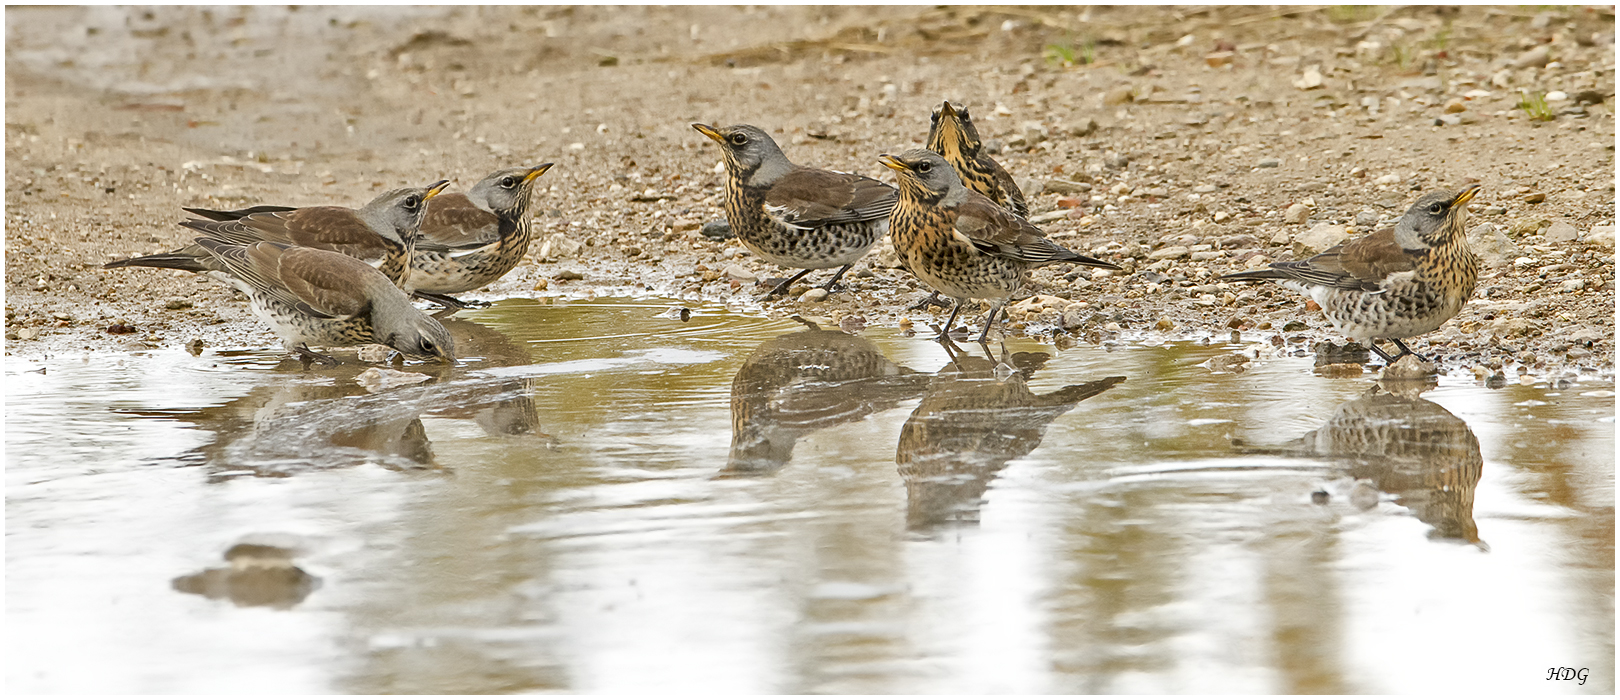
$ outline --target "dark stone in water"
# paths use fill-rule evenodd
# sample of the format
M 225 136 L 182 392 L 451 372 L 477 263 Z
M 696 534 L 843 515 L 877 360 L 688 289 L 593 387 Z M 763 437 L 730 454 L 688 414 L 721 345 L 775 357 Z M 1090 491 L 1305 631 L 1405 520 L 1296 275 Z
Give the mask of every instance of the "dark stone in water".
M 1342 345 L 1338 345 L 1324 341 L 1316 344 L 1312 349 L 1316 356 L 1315 365 L 1320 366 L 1339 364 L 1364 364 L 1370 360 L 1369 349 L 1359 344 L 1351 342 Z

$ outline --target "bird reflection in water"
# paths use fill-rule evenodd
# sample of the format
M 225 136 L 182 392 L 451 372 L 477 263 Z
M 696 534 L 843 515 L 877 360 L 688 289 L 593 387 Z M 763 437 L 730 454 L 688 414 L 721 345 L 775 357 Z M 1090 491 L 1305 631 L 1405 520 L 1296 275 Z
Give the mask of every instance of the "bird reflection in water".
M 1365 510 L 1377 506 L 1377 495 L 1369 490 L 1395 495 L 1395 501 L 1432 528 L 1430 537 L 1463 541 L 1485 548 L 1472 514 L 1476 487 L 1481 477 L 1483 461 L 1477 437 L 1465 422 L 1438 404 L 1418 397 L 1436 384 L 1431 380 L 1380 381 L 1361 397 L 1338 406 L 1331 418 L 1321 427 L 1282 447 L 1284 451 L 1332 458 L 1343 462 L 1357 483 L 1351 494 L 1352 503 Z
M 528 378 L 462 376 L 466 367 L 412 366 L 408 369 L 435 373 L 428 382 L 369 393 L 355 381 L 361 367 L 350 364 L 328 369 L 316 376 L 300 375 L 262 385 L 225 404 L 181 411 L 135 411 L 142 415 L 188 421 L 215 434 L 214 441 L 191 451 L 182 461 L 203 464 L 214 481 L 247 475 L 282 477 L 305 471 L 373 464 L 392 469 L 441 469 L 421 418 L 425 414 L 446 418 L 471 419 L 493 437 L 529 436 L 551 440 L 538 430 L 538 417 Z M 527 364 L 530 360 L 526 348 L 487 326 L 459 319 L 443 320 L 470 365 L 502 366 Z
M 177 591 L 205 596 L 210 599 L 227 599 L 239 607 L 270 607 L 278 609 L 289 609 L 300 603 L 320 585 L 320 579 L 304 571 L 292 562 L 295 549 L 267 544 L 243 542 L 233 546 L 223 555 L 229 565 L 178 577 L 172 580 L 172 586 Z
M 817 430 L 858 420 L 921 394 L 930 377 L 888 360 L 870 340 L 840 331 L 824 329 L 798 316 L 794 318 L 809 329 L 780 336 L 761 344 L 743 363 L 732 383 L 731 408 L 733 435 L 729 459 L 723 475 L 761 474 L 777 471 L 790 460 L 797 440 Z
M 979 358 L 948 342 L 942 342 L 952 361 L 933 376 L 920 403 L 901 430 L 896 460 L 907 490 L 907 526 L 912 531 L 928 530 L 952 522 L 977 522 L 981 500 L 991 480 L 1009 461 L 1029 454 L 1040 445 L 1047 425 L 1082 402 L 1126 380 L 1118 375 L 1037 395 L 1028 388 L 1027 380 L 1051 358 L 1044 352 L 1008 354 L 1003 346 L 1001 362 L 992 359 L 988 346 L 981 344 L 987 357 Z

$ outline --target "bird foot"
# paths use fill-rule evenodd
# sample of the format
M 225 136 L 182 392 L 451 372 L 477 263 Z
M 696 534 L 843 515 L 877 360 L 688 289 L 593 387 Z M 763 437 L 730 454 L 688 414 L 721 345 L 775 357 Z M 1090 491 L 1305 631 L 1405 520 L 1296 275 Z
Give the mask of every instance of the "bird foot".
M 314 362 L 335 366 L 343 363 L 331 356 L 315 352 L 309 349 L 305 346 L 300 346 L 293 349 L 294 354 L 298 356 L 303 369 L 307 371 Z
M 444 309 L 460 310 L 478 308 L 486 308 L 492 305 L 491 302 L 481 301 L 463 301 L 447 295 L 424 292 L 413 292 L 414 297 L 437 304 Z
M 947 309 L 951 308 L 952 304 L 935 293 L 911 306 L 907 307 L 907 311 L 926 311 L 932 307 L 936 306 L 942 309 Z

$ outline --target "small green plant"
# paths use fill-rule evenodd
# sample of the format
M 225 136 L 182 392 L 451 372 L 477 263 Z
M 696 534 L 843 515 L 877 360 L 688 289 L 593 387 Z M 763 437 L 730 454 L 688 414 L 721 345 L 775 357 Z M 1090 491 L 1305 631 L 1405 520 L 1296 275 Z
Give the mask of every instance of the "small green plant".
M 1343 6 L 1330 6 L 1326 12 L 1330 21 L 1341 24 L 1367 21 L 1375 17 L 1381 8 L 1375 6 L 1345 5 Z
M 1391 60 L 1397 67 L 1403 71 L 1409 69 L 1413 62 L 1414 54 L 1412 47 L 1403 43 L 1395 44 L 1390 47 Z
M 1552 121 L 1556 116 L 1546 101 L 1544 93 L 1539 91 L 1533 92 L 1526 91 L 1521 93 L 1521 98 L 1516 107 L 1524 112 L 1532 119 L 1539 121 Z
M 1047 44 L 1043 48 L 1043 56 L 1049 64 L 1065 66 L 1082 65 L 1088 65 L 1095 62 L 1095 42 L 1088 40 L 1076 48 L 1072 38 L 1066 37 L 1056 42 Z

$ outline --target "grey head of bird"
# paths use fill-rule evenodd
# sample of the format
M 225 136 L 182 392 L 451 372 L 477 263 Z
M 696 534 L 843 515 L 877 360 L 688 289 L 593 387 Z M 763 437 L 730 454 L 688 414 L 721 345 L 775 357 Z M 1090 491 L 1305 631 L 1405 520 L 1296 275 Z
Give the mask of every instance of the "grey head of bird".
M 718 128 L 703 124 L 693 123 L 693 128 L 721 145 L 726 165 L 732 176 L 753 187 L 767 187 L 793 170 L 794 166 L 782 152 L 777 144 L 765 131 L 752 125 L 742 124 Z
M 953 103 L 947 100 L 933 110 L 931 117 L 931 127 L 927 142 L 929 149 L 942 153 L 948 148 L 954 148 L 971 157 L 977 156 L 982 147 L 982 143 L 966 106 Z
M 551 168 L 554 163 L 544 163 L 538 166 L 502 169 L 485 177 L 468 190 L 466 197 L 477 206 L 491 212 L 512 215 L 522 215 L 529 205 L 535 180 Z
M 375 231 L 386 238 L 401 243 L 412 241 L 418 236 L 427 201 L 440 192 L 449 184 L 449 180 L 442 180 L 424 188 L 400 188 L 383 193 L 359 210 L 359 216 Z
M 1480 191 L 1480 185 L 1470 184 L 1458 190 L 1437 190 L 1422 195 L 1405 213 L 1395 227 L 1396 242 L 1405 250 L 1420 250 L 1439 245 L 1463 237 L 1465 233 L 1467 203 Z
M 904 196 L 932 204 L 953 204 L 964 196 L 966 189 L 952 166 L 939 154 L 925 149 L 910 149 L 897 156 L 882 153 L 879 159 L 882 164 L 897 171 L 901 191 Z
M 413 359 L 453 363 L 455 359 L 454 339 L 439 321 L 424 313 L 410 314 L 395 328 L 387 335 L 385 344 Z

